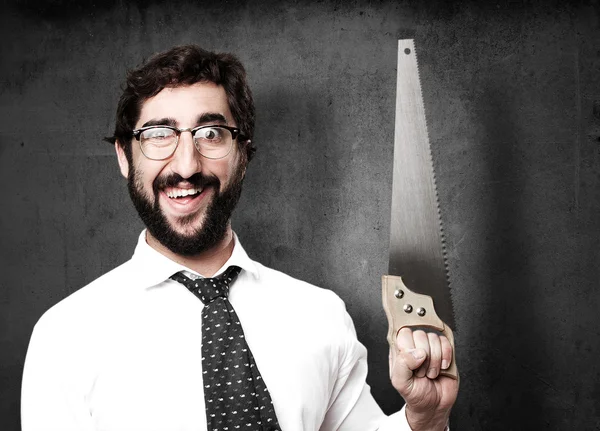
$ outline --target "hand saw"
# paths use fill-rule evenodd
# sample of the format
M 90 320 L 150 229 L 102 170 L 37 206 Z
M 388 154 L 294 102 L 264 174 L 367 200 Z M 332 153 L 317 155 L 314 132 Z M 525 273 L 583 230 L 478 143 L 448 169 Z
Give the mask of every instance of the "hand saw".
M 389 261 L 389 273 L 394 275 L 383 275 L 382 281 L 383 306 L 388 319 L 389 328 L 387 338 L 392 354 L 396 353 L 396 336 L 401 327 L 424 327 L 433 329 L 447 336 L 454 350 L 454 335 L 448 324 L 454 326 L 454 318 L 446 266 L 444 240 L 438 205 L 437 194 L 415 48 L 413 39 L 399 40 L 398 57 L 395 133 Z M 441 375 L 458 378 L 454 352 L 450 369 L 442 370 Z M 433 299 L 436 305 L 434 310 Z M 440 313 L 441 320 L 436 311 Z

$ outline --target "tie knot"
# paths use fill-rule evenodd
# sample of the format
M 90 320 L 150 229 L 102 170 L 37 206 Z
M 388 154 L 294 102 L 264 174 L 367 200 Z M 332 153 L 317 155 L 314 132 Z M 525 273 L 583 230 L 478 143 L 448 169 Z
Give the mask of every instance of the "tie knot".
M 184 285 L 202 301 L 205 305 L 208 304 L 218 297 L 222 297 L 226 298 L 228 295 L 230 284 L 236 279 L 242 268 L 235 266 L 229 266 L 223 273 L 216 277 L 210 278 L 202 278 L 194 280 L 190 279 L 181 272 L 174 274 L 170 278 Z

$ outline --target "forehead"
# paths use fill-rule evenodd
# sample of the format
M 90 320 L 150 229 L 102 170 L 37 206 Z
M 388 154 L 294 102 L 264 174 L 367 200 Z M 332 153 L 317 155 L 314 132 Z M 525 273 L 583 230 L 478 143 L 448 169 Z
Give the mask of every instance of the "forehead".
M 136 125 L 138 127 L 148 121 L 169 118 L 175 120 L 179 127 L 192 127 L 199 116 L 209 113 L 215 113 L 223 115 L 227 120 L 229 125 L 234 123 L 227 101 L 227 96 L 223 87 L 210 82 L 200 82 L 187 86 L 167 87 L 154 96 L 143 102 L 140 113 L 140 117 Z

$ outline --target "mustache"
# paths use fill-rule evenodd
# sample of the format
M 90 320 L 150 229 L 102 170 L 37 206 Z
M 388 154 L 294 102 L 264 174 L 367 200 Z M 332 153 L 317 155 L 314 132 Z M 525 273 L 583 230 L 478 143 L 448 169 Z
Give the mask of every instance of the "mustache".
M 172 173 L 164 176 L 158 177 L 153 181 L 153 190 L 156 196 L 159 191 L 167 187 L 174 187 L 183 182 L 190 184 L 195 187 L 202 188 L 209 186 L 215 186 L 219 191 L 220 185 L 220 181 L 215 175 L 205 175 L 199 172 L 186 179 L 176 173 Z

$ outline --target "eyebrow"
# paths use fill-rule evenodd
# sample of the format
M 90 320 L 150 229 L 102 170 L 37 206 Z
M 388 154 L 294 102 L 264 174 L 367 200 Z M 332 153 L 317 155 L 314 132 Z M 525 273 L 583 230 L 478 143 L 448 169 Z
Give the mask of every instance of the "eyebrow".
M 197 126 L 209 123 L 216 123 L 227 124 L 227 120 L 223 114 L 217 113 L 203 113 L 197 117 L 195 122 L 195 126 Z M 144 123 L 141 127 L 156 126 L 164 125 L 173 127 L 177 127 L 178 122 L 174 118 L 168 117 L 158 119 L 152 119 Z
M 219 113 L 204 113 L 200 115 L 199 115 L 196 120 L 196 125 L 200 125 L 208 123 L 215 123 L 215 122 L 227 124 L 227 120 L 224 115 L 223 115 Z
M 173 118 L 168 117 L 170 118 L 152 119 L 144 123 L 141 127 L 141 128 L 151 126 L 156 126 L 165 125 L 173 127 L 176 127 L 177 123 L 177 121 Z

